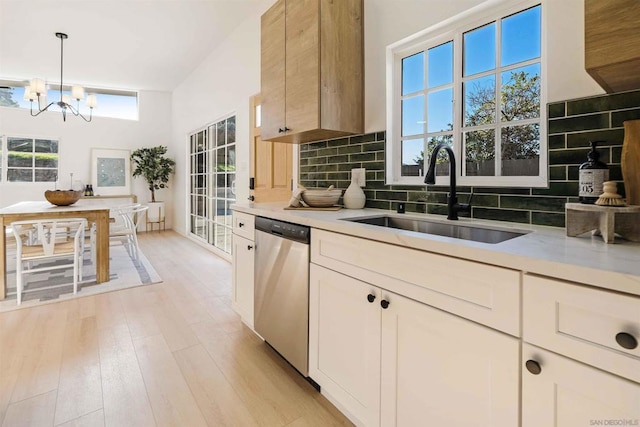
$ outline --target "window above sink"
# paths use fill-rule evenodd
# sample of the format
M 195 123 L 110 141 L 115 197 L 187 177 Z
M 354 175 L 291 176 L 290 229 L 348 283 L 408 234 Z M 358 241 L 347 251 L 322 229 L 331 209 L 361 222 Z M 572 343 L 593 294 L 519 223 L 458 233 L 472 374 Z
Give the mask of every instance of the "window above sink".
M 504 1 L 476 7 L 442 24 L 436 25 L 388 47 L 387 52 L 387 68 L 392 71 L 387 74 L 387 184 L 422 185 L 429 154 L 438 143 L 450 144 L 461 164 L 458 175 L 460 185 L 477 186 L 541 187 L 547 185 L 547 167 L 544 54 L 543 7 L 539 2 L 526 2 L 514 7 L 512 2 Z M 449 171 L 447 157 L 438 158 L 437 184 L 443 184 Z

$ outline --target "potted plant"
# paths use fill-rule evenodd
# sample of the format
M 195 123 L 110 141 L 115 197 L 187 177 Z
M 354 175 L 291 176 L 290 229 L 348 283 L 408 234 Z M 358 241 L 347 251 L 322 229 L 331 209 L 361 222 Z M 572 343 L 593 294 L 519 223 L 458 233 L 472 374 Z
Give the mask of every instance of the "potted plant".
M 160 145 L 155 147 L 138 149 L 133 152 L 130 157 L 135 166 L 133 173 L 133 177 L 142 176 L 146 181 L 151 192 L 151 201 L 147 215 L 147 222 L 152 223 L 164 223 L 164 202 L 156 202 L 155 195 L 155 191 L 164 188 L 168 188 L 168 183 L 170 175 L 174 173 L 175 161 L 165 156 L 168 147 Z

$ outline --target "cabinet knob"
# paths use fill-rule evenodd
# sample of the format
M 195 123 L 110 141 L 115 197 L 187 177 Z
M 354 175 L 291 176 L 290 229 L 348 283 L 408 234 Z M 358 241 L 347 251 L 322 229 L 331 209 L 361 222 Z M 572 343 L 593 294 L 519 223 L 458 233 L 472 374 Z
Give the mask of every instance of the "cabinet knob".
M 247 248 L 248 250 L 252 250 L 253 248 L 253 246 L 252 245 L 248 245 Z
M 278 131 L 279 133 L 283 133 L 285 132 L 285 128 L 279 128 Z
M 239 221 L 238 225 L 240 228 L 244 227 L 244 223 L 240 222 Z
M 286 132 L 290 130 L 291 130 L 291 129 L 285 126 L 284 128 L 284 132 Z
M 623 332 L 619 332 L 615 338 L 617 343 L 622 347 L 626 349 L 631 350 L 635 349 L 638 345 L 637 339 L 633 335 Z
M 531 374 L 536 375 L 540 374 L 542 370 L 540 364 L 537 362 L 533 360 L 527 360 L 525 364 L 525 365 L 527 369 Z
M 368 302 L 373 303 L 375 301 L 376 297 L 375 295 L 370 293 L 370 294 L 367 295 L 367 298 Z
M 253 201 L 255 200 L 255 197 L 252 195 L 251 194 L 248 198 L 248 200 Z
M 388 308 L 390 303 L 388 302 L 390 301 L 386 300 L 383 299 L 380 304 L 383 309 L 387 309 Z

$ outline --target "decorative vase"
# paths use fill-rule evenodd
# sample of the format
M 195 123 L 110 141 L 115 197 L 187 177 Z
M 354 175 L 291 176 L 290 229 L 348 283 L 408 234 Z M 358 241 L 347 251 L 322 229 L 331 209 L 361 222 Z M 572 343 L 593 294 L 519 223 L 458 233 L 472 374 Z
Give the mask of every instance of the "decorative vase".
M 623 122 L 624 128 L 624 138 L 622 150 L 621 162 L 622 172 L 626 197 L 626 203 L 629 205 L 640 205 L 640 120 L 629 120 Z
M 343 197 L 344 207 L 348 209 L 361 209 L 365 206 L 366 198 L 364 192 L 360 186 L 356 182 L 353 176 L 350 184 L 345 192 Z

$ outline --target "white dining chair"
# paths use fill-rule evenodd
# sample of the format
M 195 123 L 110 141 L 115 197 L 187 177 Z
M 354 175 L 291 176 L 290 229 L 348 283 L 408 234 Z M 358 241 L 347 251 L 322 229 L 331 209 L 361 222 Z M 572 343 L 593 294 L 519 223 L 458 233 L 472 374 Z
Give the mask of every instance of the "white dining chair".
M 138 204 L 133 205 L 125 206 L 112 209 L 116 216 L 116 222 L 110 226 L 110 241 L 120 241 L 125 244 L 130 255 L 134 260 L 138 260 L 138 250 L 137 230 L 138 224 L 149 207 Z
M 82 271 L 84 244 L 84 234 L 87 223 L 86 219 L 80 218 L 66 218 L 62 219 L 50 219 L 19 221 L 10 224 L 16 241 L 16 288 L 17 304 L 20 305 L 22 301 L 22 294 L 25 287 L 25 275 L 30 274 L 73 267 L 73 293 L 77 294 L 78 282 L 82 280 Z M 44 264 L 43 261 L 55 261 L 59 261 L 53 264 L 49 263 Z

